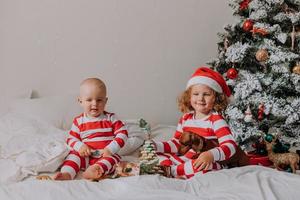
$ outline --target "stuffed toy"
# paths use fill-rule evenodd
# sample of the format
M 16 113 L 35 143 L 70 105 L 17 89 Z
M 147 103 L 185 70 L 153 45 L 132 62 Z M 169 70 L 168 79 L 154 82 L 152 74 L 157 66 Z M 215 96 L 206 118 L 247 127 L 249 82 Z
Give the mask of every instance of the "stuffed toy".
M 206 139 L 203 137 L 198 135 L 198 134 L 190 132 L 183 132 L 179 140 L 180 144 L 179 150 L 179 154 L 183 155 L 192 148 L 196 153 L 193 158 L 194 159 L 198 158 L 199 154 L 202 152 L 207 151 L 213 148 L 218 147 L 219 147 L 219 144 L 217 139 Z M 232 157 L 227 160 L 221 161 L 216 161 L 221 164 L 229 167 L 229 168 L 249 165 L 249 159 L 248 157 L 242 149 L 238 146 L 237 147 L 236 152 Z
M 112 178 L 125 177 L 139 175 L 140 170 L 138 164 L 132 162 L 122 161 L 116 165 L 116 166 L 114 174 L 113 173 Z
M 52 178 L 50 176 L 46 175 L 40 175 L 36 177 L 36 179 L 41 180 L 52 180 Z
M 140 163 L 136 163 L 124 161 L 121 161 L 121 162 L 117 164 L 115 170 L 114 174 L 110 177 L 107 178 L 113 178 L 124 177 L 140 175 L 146 174 L 159 174 L 167 177 L 171 177 L 171 173 L 169 168 L 164 166 L 156 166 L 153 168 L 150 169 L 155 171 L 151 171 L 153 173 L 149 173 L 151 172 L 147 170 L 148 173 L 145 171 L 142 171 Z
M 292 173 L 296 173 L 296 170 L 300 168 L 299 167 L 298 164 L 300 159 L 298 154 L 293 152 L 285 153 L 274 153 L 273 151 L 273 147 L 275 143 L 278 138 L 278 136 L 275 137 L 275 138 L 270 141 L 265 140 L 266 144 L 266 148 L 268 153 L 269 160 L 273 162 L 275 168 L 279 170 L 282 170 L 282 168 L 287 166 L 291 167 Z

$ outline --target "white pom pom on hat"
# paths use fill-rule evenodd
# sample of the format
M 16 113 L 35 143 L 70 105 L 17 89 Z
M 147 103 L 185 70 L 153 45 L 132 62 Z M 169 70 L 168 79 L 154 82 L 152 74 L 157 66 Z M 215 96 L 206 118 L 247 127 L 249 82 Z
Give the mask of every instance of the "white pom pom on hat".
M 189 80 L 187 84 L 186 88 L 188 88 L 193 85 L 198 84 L 203 84 L 208 86 L 214 90 L 219 93 L 224 93 L 228 98 L 231 103 L 233 101 L 233 97 L 231 94 L 230 88 L 228 86 L 226 82 L 221 74 L 207 67 L 204 66 L 197 69 Z

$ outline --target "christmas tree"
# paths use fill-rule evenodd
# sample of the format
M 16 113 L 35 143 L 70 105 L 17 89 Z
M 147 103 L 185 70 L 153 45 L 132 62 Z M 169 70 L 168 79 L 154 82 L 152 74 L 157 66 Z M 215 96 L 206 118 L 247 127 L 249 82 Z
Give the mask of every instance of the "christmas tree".
M 247 150 L 263 136 L 268 133 L 275 134 L 281 133 L 281 142 L 291 145 L 299 145 L 300 127 L 300 43 L 300 0 L 231 0 L 229 5 L 233 8 L 237 21 L 233 24 L 225 26 L 223 33 L 219 33 L 220 42 L 218 44 L 218 58 L 211 62 L 214 69 L 225 75 L 227 83 L 231 88 L 235 99 L 233 103 L 229 105 L 224 114 L 238 143 Z
M 143 119 L 140 119 L 139 123 L 139 127 L 143 130 L 146 135 L 146 140 L 144 144 L 141 149 L 141 155 L 139 159 L 140 160 L 139 164 L 140 172 L 141 175 L 146 174 L 154 174 L 159 173 L 163 174 L 163 170 L 162 172 L 160 165 L 159 167 L 159 160 L 156 154 L 154 143 L 151 140 L 151 128 L 149 124 Z
M 139 167 L 140 165 L 140 173 L 141 175 L 146 174 L 153 174 L 160 173 L 158 172 L 162 169 L 159 166 L 159 160 L 156 154 L 155 147 L 154 149 L 154 145 L 151 140 L 146 140 L 144 145 L 143 145 L 141 153 Z

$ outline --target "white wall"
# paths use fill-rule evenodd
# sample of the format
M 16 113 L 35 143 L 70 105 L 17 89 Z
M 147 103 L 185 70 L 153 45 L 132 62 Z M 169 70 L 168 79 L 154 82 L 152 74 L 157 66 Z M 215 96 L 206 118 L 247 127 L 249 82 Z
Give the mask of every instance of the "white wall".
M 97 76 L 106 81 L 109 91 L 109 101 L 110 111 L 114 111 L 124 118 L 137 118 L 142 117 L 152 122 L 176 124 L 180 114 L 177 109 L 176 98 L 185 87 L 186 82 L 195 69 L 215 57 L 217 52 L 217 32 L 222 31 L 224 25 L 233 21 L 232 13 L 227 1 L 213 0 L 0 0 L 0 92 L 5 93 L 12 93 L 21 89 L 31 88 L 35 90 L 35 96 L 50 96 L 77 92 L 80 81 L 86 77 Z

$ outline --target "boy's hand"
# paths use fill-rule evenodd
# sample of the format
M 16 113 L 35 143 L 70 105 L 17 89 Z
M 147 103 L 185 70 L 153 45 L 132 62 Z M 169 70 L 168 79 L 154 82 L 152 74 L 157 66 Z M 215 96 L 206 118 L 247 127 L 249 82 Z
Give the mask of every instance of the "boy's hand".
M 214 158 L 211 152 L 209 151 L 204 151 L 206 152 L 202 152 L 198 157 L 193 164 L 193 167 L 198 171 L 205 170 L 209 170 L 210 165 L 211 165 L 214 160 Z
M 111 151 L 107 148 L 104 148 L 102 151 L 102 156 L 104 157 L 108 157 L 112 155 Z
M 91 155 L 91 148 L 86 145 L 87 144 L 83 144 L 80 148 L 78 154 L 79 152 L 79 155 L 83 157 L 87 157 Z

